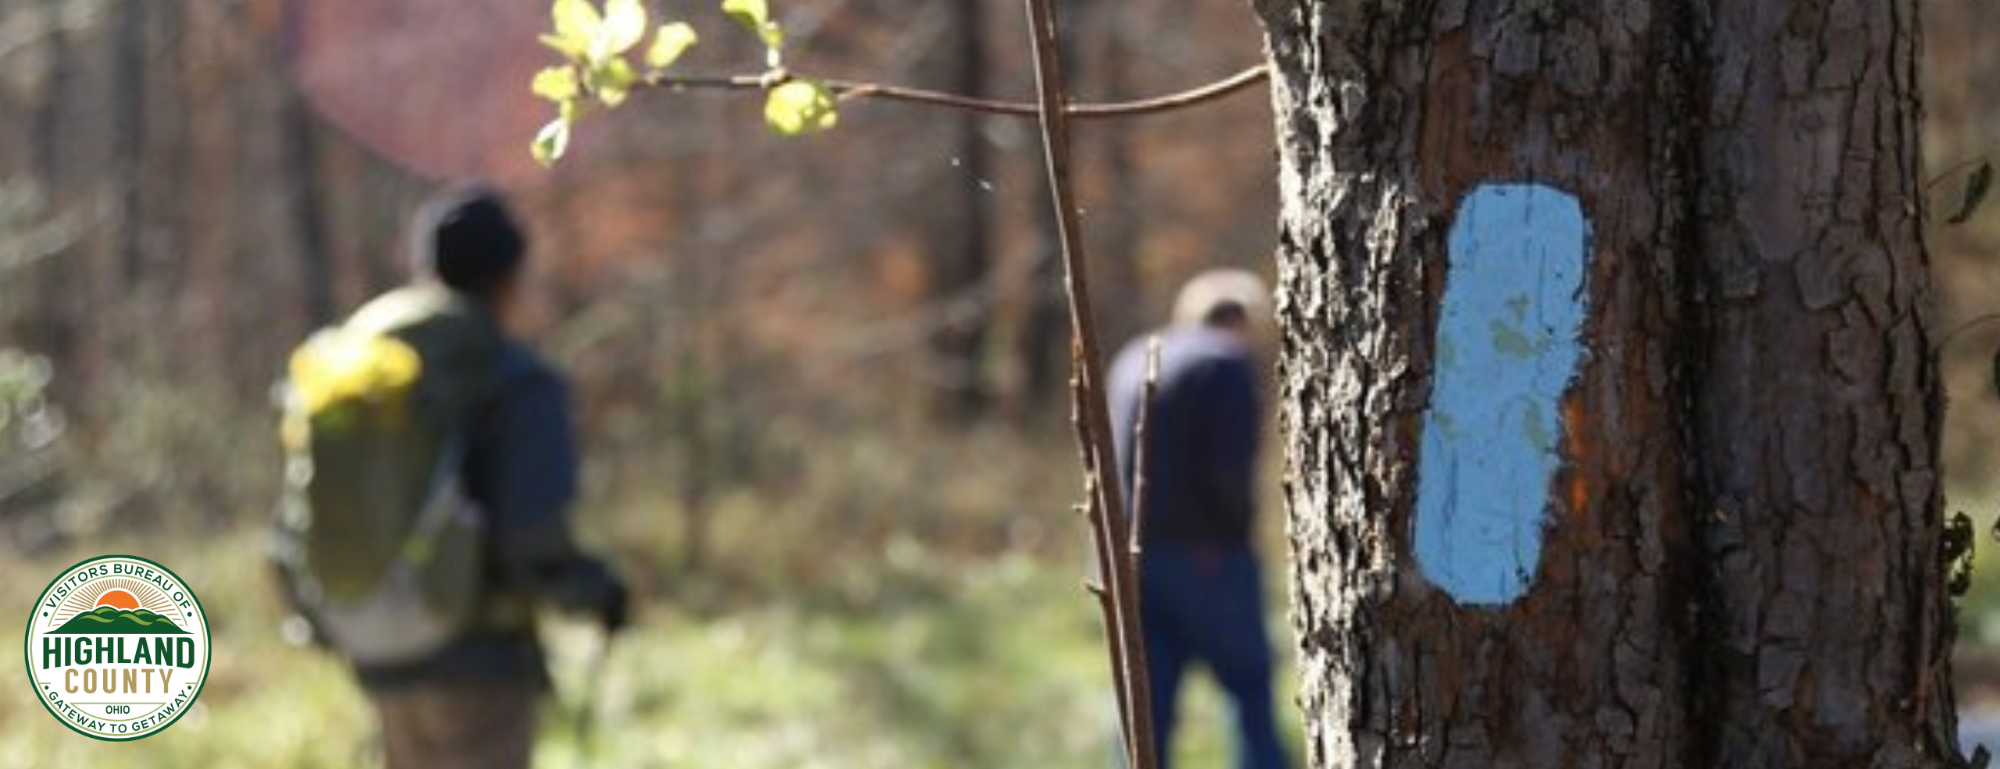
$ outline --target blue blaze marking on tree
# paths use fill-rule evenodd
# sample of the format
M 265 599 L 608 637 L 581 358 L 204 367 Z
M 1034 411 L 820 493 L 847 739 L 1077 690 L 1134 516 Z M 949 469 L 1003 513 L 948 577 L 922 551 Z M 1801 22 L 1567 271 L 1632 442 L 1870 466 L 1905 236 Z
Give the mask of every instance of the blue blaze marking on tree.
M 1425 576 L 1463 605 L 1505 605 L 1525 594 L 1538 565 L 1553 478 L 1560 465 L 1561 401 L 1584 355 L 1579 333 L 1586 313 L 1584 284 L 1588 229 L 1579 201 L 1568 193 L 1537 184 L 1481 185 L 1463 200 L 1449 237 L 1449 266 L 1439 326 L 1430 407 L 1424 414 L 1415 529 L 1416 559 Z

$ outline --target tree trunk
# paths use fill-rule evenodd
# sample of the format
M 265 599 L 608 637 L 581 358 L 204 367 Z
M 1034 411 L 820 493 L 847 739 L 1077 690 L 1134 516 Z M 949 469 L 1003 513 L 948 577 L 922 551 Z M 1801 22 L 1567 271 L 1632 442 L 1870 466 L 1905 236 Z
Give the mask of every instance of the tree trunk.
M 335 266 L 329 252 L 325 201 L 323 197 L 321 138 L 309 106 L 302 95 L 288 93 L 284 107 L 284 160 L 293 176 L 289 213 L 293 218 L 298 240 L 300 305 L 308 328 L 315 328 L 333 322 L 337 317 L 334 294 Z
M 1931 351 L 1929 262 L 1923 238 L 1924 209 L 1919 152 L 1916 2 L 1800 2 L 1713 3 L 1702 104 L 1710 128 L 1700 140 L 1702 222 L 1696 236 L 1702 288 L 1691 303 L 1701 319 L 1691 409 L 1698 451 L 1689 458 L 1703 482 L 1702 566 L 1717 589 L 1703 607 L 1711 625 L 1703 652 L 1718 766 L 1921 766 L 1956 742 L 1949 673 L 1950 605 L 1942 587 L 1938 458 L 1942 390 Z
M 944 315 L 929 341 L 939 366 L 932 410 L 949 419 L 966 420 L 980 415 L 988 404 L 989 393 L 985 371 L 986 343 L 992 315 L 990 290 L 986 287 L 992 260 L 991 193 L 984 185 L 994 176 L 982 116 L 969 112 L 954 116 L 953 173 L 943 174 L 935 184 L 933 201 L 944 202 L 926 225 L 926 240 L 931 251 L 931 299 Z M 986 92 L 987 68 L 984 52 L 984 4 L 970 0 L 960 0 L 944 6 L 949 16 L 941 49 L 949 75 L 946 89 L 976 97 Z
M 1661 5 L 1637 0 L 1392 3 L 1374 0 L 1254 1 L 1268 32 L 1280 144 L 1282 381 L 1294 595 L 1309 757 L 1314 767 L 1940 767 L 1954 763 L 1936 461 L 1938 394 L 1923 315 L 1929 301 L 1917 161 L 1914 3 L 1706 2 Z
M 1147 200 L 1139 157 L 1142 133 L 1135 121 L 1100 121 L 1076 135 L 1077 159 L 1085 161 L 1071 172 L 1078 177 L 1090 225 L 1085 232 L 1087 250 L 1102 284 L 1125 286 L 1136 299 L 1156 293 L 1140 269 L 1142 243 L 1145 232 L 1141 224 L 1148 210 L 1159 216 L 1158 206 Z M 1075 55 L 1063 61 L 1073 93 L 1108 102 L 1131 100 L 1146 94 L 1132 68 L 1146 59 L 1143 47 L 1136 52 L 1131 40 L 1140 38 L 1141 18 L 1152 14 L 1185 21 L 1193 17 L 1190 11 L 1128 1 L 1086 0 L 1065 11 L 1064 25 Z M 1099 336 L 1114 349 L 1158 323 L 1160 311 L 1147 301 L 1122 301 L 1098 307 Z
M 52 211 L 70 212 L 65 176 L 70 170 L 65 153 L 65 96 L 74 92 L 76 77 L 71 57 L 70 32 L 62 27 L 63 3 L 59 0 L 45 0 L 41 8 L 50 30 L 41 44 L 47 47 L 47 86 L 39 92 L 44 100 L 37 107 L 34 123 L 34 164 L 32 177 Z M 34 278 L 39 284 L 34 293 L 34 310 L 27 337 L 34 340 L 35 352 L 45 354 L 64 375 L 65 383 L 58 397 L 72 409 L 83 402 L 87 381 L 78 375 L 76 363 L 80 358 L 82 345 L 79 324 L 78 287 L 86 284 L 77 274 L 81 271 L 75 264 L 73 243 L 38 267 Z
M 145 154 L 148 131 L 149 48 L 147 31 L 153 4 L 139 3 L 118 8 L 114 43 L 115 70 L 109 96 L 113 102 L 107 111 L 113 122 L 114 169 L 124 188 L 118 191 L 117 255 L 120 266 L 119 284 L 128 290 L 143 284 L 147 205 L 142 183 L 147 158 Z

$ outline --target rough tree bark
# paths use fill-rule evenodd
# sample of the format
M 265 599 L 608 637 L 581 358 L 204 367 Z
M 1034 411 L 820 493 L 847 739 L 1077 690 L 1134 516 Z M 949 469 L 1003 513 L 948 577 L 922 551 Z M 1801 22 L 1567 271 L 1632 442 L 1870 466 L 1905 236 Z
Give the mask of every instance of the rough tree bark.
M 1252 0 L 1267 29 L 1280 146 L 1282 379 L 1295 624 L 1302 661 L 1308 756 L 1314 767 L 1888 767 L 1957 765 L 1945 653 L 1951 633 L 1942 576 L 1936 452 L 1940 410 L 1925 315 L 1930 303 L 1917 152 L 1915 2 L 1555 0 L 1392 2 L 1388 0 Z M 1423 453 L 1451 441 L 1440 375 L 1469 353 L 1441 342 L 1453 293 L 1485 289 L 1451 282 L 1473 200 L 1501 200 L 1528 188 L 1550 200 L 1573 199 L 1585 231 L 1577 332 L 1526 344 L 1496 324 L 1490 357 L 1545 355 L 1551 346 L 1577 346 L 1546 445 L 1558 464 L 1524 514 L 1533 556 L 1516 563 L 1521 591 L 1487 594 L 1439 577 L 1488 554 L 1422 532 L 1420 487 L 1458 516 L 1491 492 L 1453 478 L 1427 486 Z M 1470 464 L 1500 445 L 1459 447 Z
M 1942 394 L 1931 350 L 1929 260 L 1924 244 L 1917 73 L 1918 11 L 1915 2 L 1767 2 L 1714 2 L 1707 37 L 1703 103 L 1709 126 L 1701 140 L 1702 218 L 1697 235 L 1703 285 L 1693 304 L 1704 323 L 1692 392 L 1697 470 L 1704 483 L 1703 563 L 1716 588 L 1704 607 L 1712 621 L 1704 654 L 1718 760 L 1729 766 L 1821 765 L 1922 766 L 1937 748 L 1955 744 L 1948 660 L 1951 611 L 1939 577 L 1941 501 L 1937 468 Z

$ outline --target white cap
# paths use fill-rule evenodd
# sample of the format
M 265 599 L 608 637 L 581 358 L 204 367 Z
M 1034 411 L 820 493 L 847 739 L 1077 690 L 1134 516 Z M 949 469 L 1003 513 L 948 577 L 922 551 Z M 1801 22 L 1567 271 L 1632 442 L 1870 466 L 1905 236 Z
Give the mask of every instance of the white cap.
M 1271 295 L 1263 280 L 1255 273 L 1239 269 L 1211 269 L 1198 274 L 1185 283 L 1178 296 L 1173 309 L 1173 323 L 1180 325 L 1200 325 L 1217 310 L 1228 305 L 1240 307 L 1246 316 L 1254 321 L 1267 318 L 1270 311 Z

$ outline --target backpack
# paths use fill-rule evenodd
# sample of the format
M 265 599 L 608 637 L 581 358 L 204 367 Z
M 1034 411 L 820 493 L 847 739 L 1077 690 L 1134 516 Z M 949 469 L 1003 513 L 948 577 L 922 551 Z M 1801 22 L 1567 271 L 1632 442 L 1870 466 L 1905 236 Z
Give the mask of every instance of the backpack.
M 488 317 L 467 300 L 439 287 L 410 287 L 387 294 L 360 309 L 343 325 L 316 332 L 292 353 L 282 397 L 281 441 L 286 453 L 285 491 L 279 515 L 278 563 L 293 600 L 324 641 L 363 666 L 416 661 L 457 639 L 474 621 L 483 597 L 484 513 L 466 496 L 462 477 L 472 419 L 493 389 L 502 338 Z

